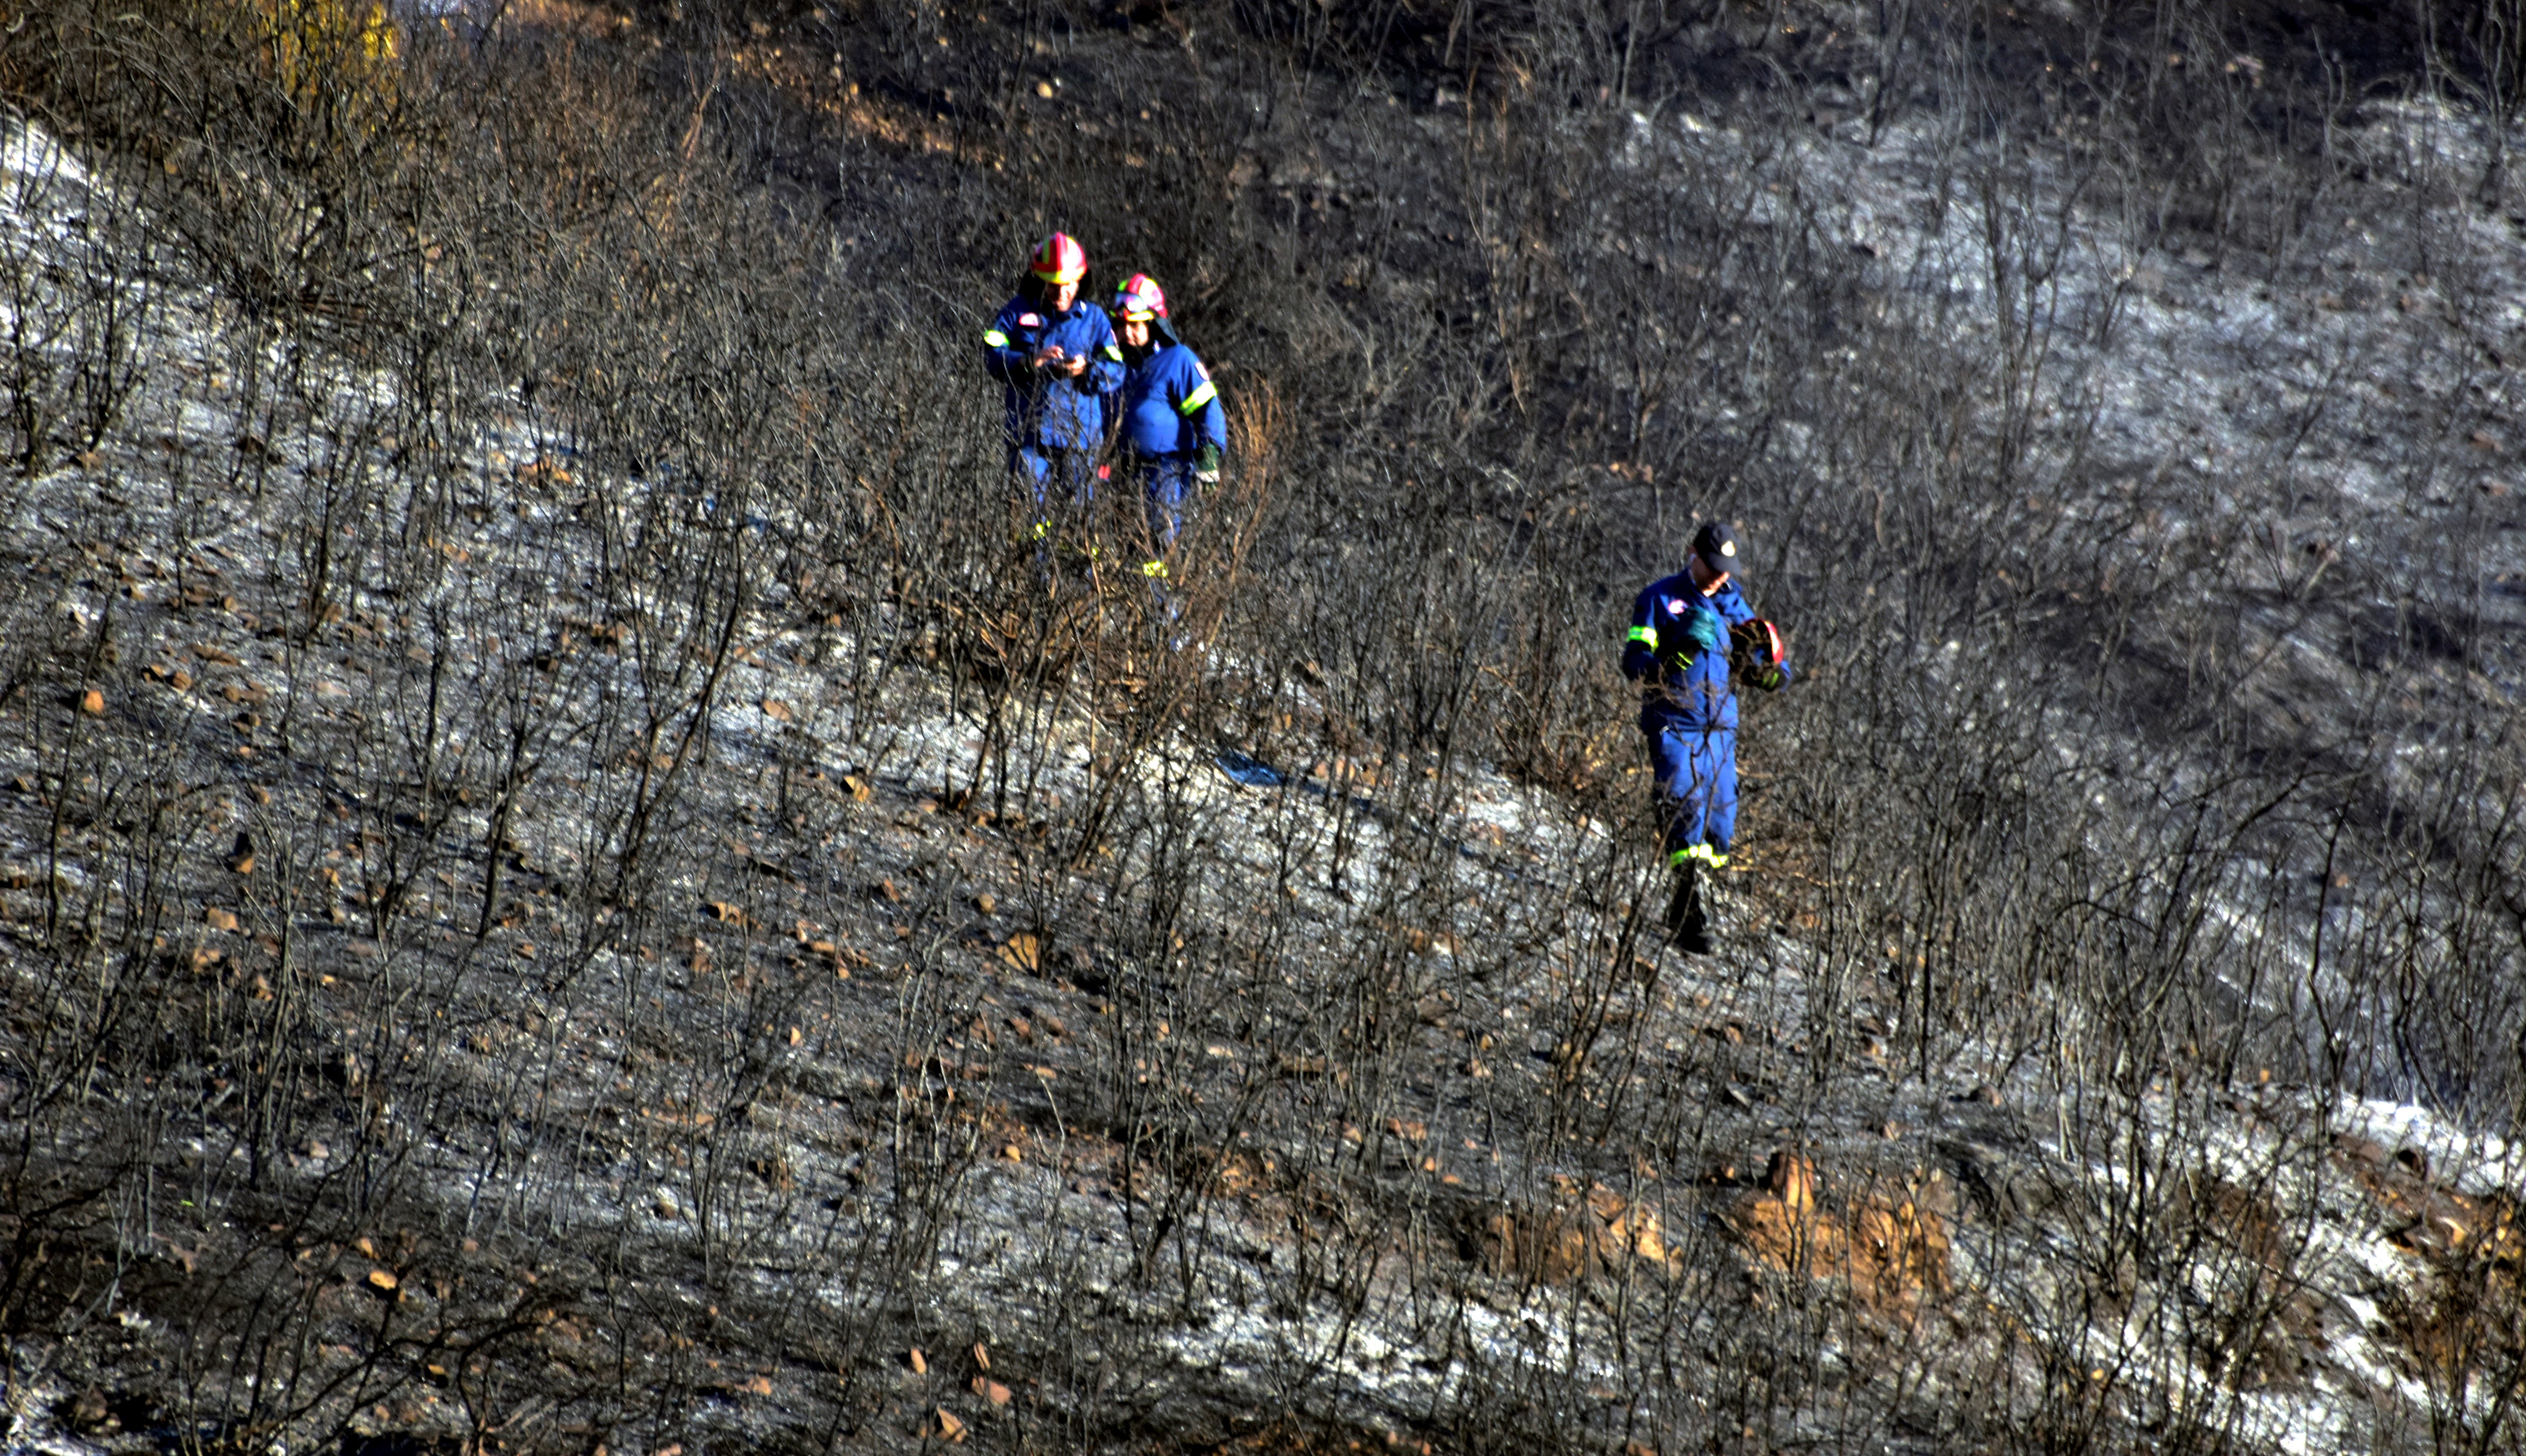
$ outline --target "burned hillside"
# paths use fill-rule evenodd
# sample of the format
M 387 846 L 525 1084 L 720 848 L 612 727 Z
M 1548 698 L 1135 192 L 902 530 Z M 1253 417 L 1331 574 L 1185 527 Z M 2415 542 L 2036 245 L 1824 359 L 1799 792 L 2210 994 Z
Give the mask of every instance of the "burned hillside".
M 2526 210 L 2505 158 L 2520 72 L 2511 8 L 1329 5 L 521 7 L 437 13 L 138 3 L 8 11 L 0 210 L 0 1298 L 12 1448 L 58 1452 L 914 1450 L 2514 1450 L 2526 988 L 2519 771 Z M 1146 270 L 1217 376 L 1232 446 L 1160 594 L 1125 549 L 1138 509 L 1110 490 L 1033 534 L 979 350 L 1030 249 L 1056 227 L 1086 243 L 1097 289 Z M 1748 543 L 1747 592 L 1787 628 L 1801 680 L 1744 708 L 1745 825 L 1708 957 L 1668 946 L 1622 614 L 1713 516 Z

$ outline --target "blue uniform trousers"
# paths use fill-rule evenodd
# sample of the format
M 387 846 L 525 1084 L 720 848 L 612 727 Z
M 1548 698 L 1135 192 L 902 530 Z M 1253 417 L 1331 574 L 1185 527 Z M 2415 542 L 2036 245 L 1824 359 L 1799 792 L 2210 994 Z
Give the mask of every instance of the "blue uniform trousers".
M 1143 498 L 1147 527 L 1154 547 L 1162 553 L 1173 548 L 1180 530 L 1185 498 L 1192 489 L 1194 463 L 1190 458 L 1178 456 L 1149 457 L 1136 454 L 1129 456 L 1134 480 L 1138 484 Z
M 1669 855 L 1704 843 L 1723 856 L 1730 852 L 1736 826 L 1738 795 L 1735 728 L 1695 728 L 1669 725 L 1649 740 L 1657 763 L 1656 787 L 1662 798 L 1662 849 Z
M 1069 497 L 1070 504 L 1083 508 L 1092 503 L 1096 477 L 1096 459 L 1090 450 L 1050 446 L 1036 443 L 1012 448 L 1010 459 L 1011 471 L 1022 475 L 1032 487 L 1038 521 L 1047 516 L 1047 497 L 1057 491 Z

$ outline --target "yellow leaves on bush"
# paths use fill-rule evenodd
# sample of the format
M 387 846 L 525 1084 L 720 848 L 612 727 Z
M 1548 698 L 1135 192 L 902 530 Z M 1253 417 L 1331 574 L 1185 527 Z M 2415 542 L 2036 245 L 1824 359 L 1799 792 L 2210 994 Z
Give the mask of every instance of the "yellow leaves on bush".
M 253 17 L 282 86 L 301 100 L 339 99 L 344 84 L 375 93 L 391 85 L 389 65 L 400 54 L 396 27 L 380 0 L 252 0 Z

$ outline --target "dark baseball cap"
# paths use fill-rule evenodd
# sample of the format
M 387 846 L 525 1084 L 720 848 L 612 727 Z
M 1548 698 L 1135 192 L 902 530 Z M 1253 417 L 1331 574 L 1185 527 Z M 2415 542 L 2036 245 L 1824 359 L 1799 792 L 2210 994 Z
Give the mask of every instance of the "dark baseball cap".
M 1701 525 L 1692 541 L 1692 551 L 1713 569 L 1735 575 L 1743 575 L 1743 565 L 1736 535 L 1724 522 L 1712 521 Z

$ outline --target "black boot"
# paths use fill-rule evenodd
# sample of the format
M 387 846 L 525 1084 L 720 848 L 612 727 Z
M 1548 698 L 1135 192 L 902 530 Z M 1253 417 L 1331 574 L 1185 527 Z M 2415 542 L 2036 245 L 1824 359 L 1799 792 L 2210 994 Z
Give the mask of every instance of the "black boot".
M 1676 867 L 1675 887 L 1667 908 L 1664 923 L 1677 949 L 1692 954 L 1707 954 L 1711 949 L 1699 879 L 1699 867 L 1696 861 L 1688 860 Z

